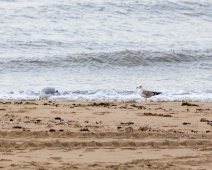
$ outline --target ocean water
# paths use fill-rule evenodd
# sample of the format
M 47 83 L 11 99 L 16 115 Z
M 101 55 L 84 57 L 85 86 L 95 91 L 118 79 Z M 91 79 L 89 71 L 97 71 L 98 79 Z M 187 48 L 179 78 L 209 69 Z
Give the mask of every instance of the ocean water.
M 0 0 L 0 33 L 1 37 L 0 46 L 0 99 L 37 99 L 42 88 L 48 86 L 55 87 L 61 94 L 49 98 L 56 100 L 144 100 L 136 93 L 136 87 L 142 85 L 145 89 L 163 92 L 163 94 L 151 98 L 151 100 L 164 100 L 171 101 L 180 100 L 203 101 L 212 101 L 212 1 L 206 0 L 139 0 L 80 0 L 38 0 L 34 1 L 22 0 Z

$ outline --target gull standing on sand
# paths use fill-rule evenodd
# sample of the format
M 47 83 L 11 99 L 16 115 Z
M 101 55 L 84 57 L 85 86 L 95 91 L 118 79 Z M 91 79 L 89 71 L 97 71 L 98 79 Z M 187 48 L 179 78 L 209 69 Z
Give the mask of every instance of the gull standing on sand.
M 39 100 L 45 99 L 49 99 L 47 98 L 49 97 L 59 92 L 57 91 L 59 90 L 55 90 L 55 88 L 51 87 L 46 87 L 42 89 L 39 96 Z
M 138 89 L 138 94 L 146 99 L 147 102 L 147 98 L 149 98 L 156 95 L 162 94 L 162 92 L 156 92 L 152 91 L 144 90 L 142 86 L 140 86 L 135 89 Z

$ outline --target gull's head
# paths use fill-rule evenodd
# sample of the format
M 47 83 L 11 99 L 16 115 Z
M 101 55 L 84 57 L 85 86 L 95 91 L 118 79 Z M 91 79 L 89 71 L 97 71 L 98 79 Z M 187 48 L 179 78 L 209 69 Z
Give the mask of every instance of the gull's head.
M 142 86 L 138 86 L 138 87 L 135 88 L 137 89 L 142 89 Z

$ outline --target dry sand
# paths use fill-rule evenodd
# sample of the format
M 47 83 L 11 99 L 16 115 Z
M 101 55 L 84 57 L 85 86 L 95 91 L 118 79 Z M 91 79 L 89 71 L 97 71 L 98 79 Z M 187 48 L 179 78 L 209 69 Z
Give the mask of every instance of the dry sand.
M 188 106 L 187 102 L 183 107 L 181 102 L 95 102 L 73 101 L 0 101 L 0 117 L 1 121 L 0 132 L 0 169 L 87 169 L 190 169 L 212 169 L 212 103 L 194 102 L 197 106 Z

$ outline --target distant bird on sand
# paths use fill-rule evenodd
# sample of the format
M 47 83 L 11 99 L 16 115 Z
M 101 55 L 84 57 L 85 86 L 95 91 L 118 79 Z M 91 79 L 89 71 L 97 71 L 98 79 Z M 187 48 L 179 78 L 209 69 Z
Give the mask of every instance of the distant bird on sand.
M 55 90 L 55 88 L 51 87 L 46 87 L 42 89 L 39 96 L 39 100 L 42 100 L 47 99 L 51 96 L 59 92 L 57 91 L 59 90 Z
M 147 100 L 147 98 L 149 98 L 156 95 L 162 94 L 162 92 L 156 92 L 152 91 L 144 90 L 142 86 L 140 86 L 135 89 L 138 89 L 138 94 L 143 97 Z

